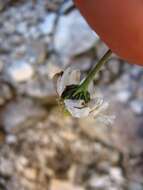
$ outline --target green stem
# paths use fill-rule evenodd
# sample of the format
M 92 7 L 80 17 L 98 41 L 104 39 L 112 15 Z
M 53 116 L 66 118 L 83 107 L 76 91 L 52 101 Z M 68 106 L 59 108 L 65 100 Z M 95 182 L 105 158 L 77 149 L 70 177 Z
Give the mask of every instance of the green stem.
M 95 76 L 101 68 L 106 62 L 108 60 L 112 53 L 113 52 L 109 49 L 105 54 L 99 61 L 93 69 L 91 70 L 86 78 L 82 83 L 79 88 L 82 89 L 87 90 L 88 87 L 90 83 L 94 78 Z

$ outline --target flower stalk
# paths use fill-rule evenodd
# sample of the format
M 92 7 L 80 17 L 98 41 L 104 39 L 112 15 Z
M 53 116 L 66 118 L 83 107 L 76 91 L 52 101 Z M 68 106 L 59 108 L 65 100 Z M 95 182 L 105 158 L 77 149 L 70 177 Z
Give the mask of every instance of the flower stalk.
M 89 84 L 92 82 L 95 76 L 101 68 L 107 61 L 111 55 L 112 53 L 111 49 L 110 51 L 109 49 L 105 54 L 99 61 L 95 66 L 89 73 L 86 78 L 81 84 L 77 85 L 73 85 L 67 86 L 63 93 L 62 94 L 62 98 L 65 99 L 80 100 L 84 100 L 86 104 L 87 103 L 90 101 L 90 93 L 88 91 Z
M 86 90 L 87 90 L 89 85 L 93 80 L 95 76 L 99 71 L 101 68 L 107 61 L 111 55 L 112 53 L 113 52 L 109 49 L 105 54 L 99 61 L 92 70 L 91 70 L 86 78 L 79 87 L 78 91 L 79 90 L 81 90 L 81 89 L 85 91 Z

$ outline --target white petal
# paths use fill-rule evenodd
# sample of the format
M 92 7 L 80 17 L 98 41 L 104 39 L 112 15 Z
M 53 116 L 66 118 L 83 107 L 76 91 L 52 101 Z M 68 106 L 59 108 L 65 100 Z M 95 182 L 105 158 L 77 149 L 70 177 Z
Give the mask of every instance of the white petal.
M 60 96 L 61 96 L 64 90 L 67 85 L 68 78 L 71 71 L 71 70 L 72 69 L 68 68 L 63 72 L 62 76 L 60 76 L 57 82 L 57 91 L 59 95 Z
M 63 102 L 66 102 L 64 103 L 70 107 L 82 108 L 85 107 L 85 104 L 83 100 L 75 100 L 67 99 Z
M 83 105 L 83 101 L 81 100 L 65 100 L 64 102 L 67 109 L 71 114 L 73 116 L 77 118 L 87 117 L 88 116 L 90 112 L 90 108 L 89 107 L 85 107 L 85 105 Z
M 99 98 L 97 97 L 95 98 L 90 100 L 90 103 L 89 101 L 88 106 L 91 110 L 92 111 L 97 110 L 95 109 L 99 109 L 100 105 L 101 107 L 104 101 L 103 98 Z
M 92 114 L 94 116 L 96 116 L 100 114 L 105 112 L 107 109 L 109 105 L 109 103 L 108 102 L 104 102 L 103 100 L 102 104 L 100 104 L 97 108 L 93 109 Z
M 60 76 L 57 82 L 57 91 L 59 95 L 60 96 L 61 96 L 66 87 L 66 86 L 74 84 L 78 84 L 80 80 L 80 72 L 77 70 L 72 70 L 70 67 L 66 69 L 61 77 Z
M 88 90 L 90 94 L 90 97 L 93 99 L 96 93 L 95 86 L 93 82 L 91 82 L 88 87 Z
M 80 71 L 78 70 L 72 70 L 69 76 L 68 83 L 68 85 L 75 84 L 79 84 L 80 82 Z
M 57 92 L 59 96 L 61 96 L 63 91 L 65 87 L 63 85 L 62 87 L 61 80 L 62 76 L 60 76 L 57 80 Z

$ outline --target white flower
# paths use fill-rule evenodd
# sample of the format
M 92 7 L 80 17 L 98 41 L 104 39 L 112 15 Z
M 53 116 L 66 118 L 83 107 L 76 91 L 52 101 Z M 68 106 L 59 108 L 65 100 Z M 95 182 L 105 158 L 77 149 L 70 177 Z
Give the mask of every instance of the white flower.
M 103 122 L 108 125 L 109 124 L 111 124 L 114 118 L 115 117 L 109 116 L 108 116 L 104 114 L 109 105 L 108 103 L 104 101 L 102 97 L 97 97 L 93 85 L 90 85 L 88 89 L 90 96 L 90 101 L 87 103 L 83 100 L 64 99 L 64 103 L 66 108 L 71 114 L 73 116 L 77 118 L 87 117 L 88 116 L 92 116 L 98 120 L 99 121 Z M 79 85 L 81 82 L 80 75 L 80 71 L 76 70 L 72 70 L 71 68 L 67 68 L 59 78 L 58 77 L 57 84 L 57 92 L 60 97 L 62 96 L 62 94 L 66 88 L 67 86 L 74 85 Z

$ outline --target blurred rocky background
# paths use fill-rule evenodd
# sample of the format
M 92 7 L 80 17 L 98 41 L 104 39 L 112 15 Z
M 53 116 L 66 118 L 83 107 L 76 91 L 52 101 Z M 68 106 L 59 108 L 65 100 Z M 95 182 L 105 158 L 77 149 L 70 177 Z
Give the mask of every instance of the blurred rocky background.
M 131 65 L 121 60 L 114 55 L 95 79 L 95 84 L 104 95 L 107 100 L 110 101 L 111 112 L 117 116 L 114 125 L 109 128 L 96 123 L 88 118 L 78 120 L 64 114 L 58 104 L 54 85 L 51 79 L 55 73 L 69 65 L 80 69 L 84 76 L 89 70 L 105 52 L 107 48 L 99 39 L 97 35 L 90 29 L 74 6 L 71 0 L 0 0 L 0 190 L 143 190 L 143 68 Z

